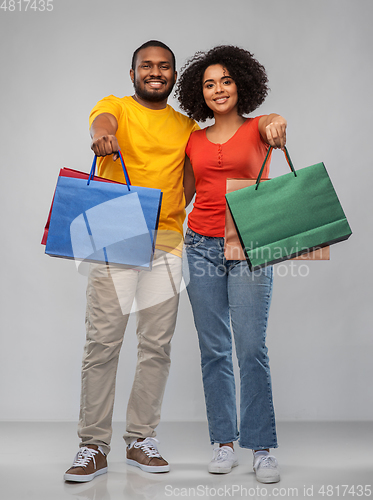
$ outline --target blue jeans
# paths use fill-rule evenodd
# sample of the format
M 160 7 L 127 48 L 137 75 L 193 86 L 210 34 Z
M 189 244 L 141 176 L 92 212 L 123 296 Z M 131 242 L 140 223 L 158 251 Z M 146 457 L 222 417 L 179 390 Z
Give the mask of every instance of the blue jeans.
M 228 443 L 239 439 L 239 445 L 244 448 L 261 449 L 277 447 L 275 419 L 273 404 L 269 360 L 265 343 L 267 323 L 272 291 L 273 270 L 270 266 L 251 272 L 246 261 L 229 261 L 224 258 L 224 238 L 203 236 L 194 232 L 188 228 L 185 239 L 186 265 L 183 272 L 190 274 L 186 278 L 188 295 L 191 303 L 200 346 L 202 373 L 211 443 Z M 232 359 L 232 330 L 233 332 L 240 373 L 241 390 L 240 403 L 240 431 L 238 434 L 235 384 Z

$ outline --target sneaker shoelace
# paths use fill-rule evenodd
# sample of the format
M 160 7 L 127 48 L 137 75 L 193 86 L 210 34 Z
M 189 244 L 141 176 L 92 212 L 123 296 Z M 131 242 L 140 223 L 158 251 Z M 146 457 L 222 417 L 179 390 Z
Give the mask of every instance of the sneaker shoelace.
M 220 448 L 215 448 L 214 451 L 216 454 L 215 460 L 218 461 L 225 461 L 228 457 L 228 451 L 224 449 Z
M 93 460 L 95 467 L 96 467 L 95 455 L 97 455 L 99 451 L 90 448 L 84 447 L 83 446 L 76 456 L 73 465 L 73 467 L 85 467 L 89 464 L 90 460 Z
M 135 448 L 140 448 L 148 457 L 153 458 L 162 458 L 158 451 L 156 444 L 160 442 L 154 438 L 147 438 L 143 441 L 137 442 L 134 445 Z
M 258 461 L 257 467 L 266 468 L 276 468 L 278 464 L 276 458 L 272 456 L 265 456 Z

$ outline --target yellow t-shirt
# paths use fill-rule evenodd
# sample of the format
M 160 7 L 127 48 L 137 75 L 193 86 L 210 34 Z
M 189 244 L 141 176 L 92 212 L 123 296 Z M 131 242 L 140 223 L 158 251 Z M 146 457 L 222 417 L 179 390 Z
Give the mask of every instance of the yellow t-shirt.
M 98 102 L 91 112 L 89 120 L 90 127 L 96 117 L 102 113 L 110 113 L 116 117 L 118 124 L 118 129 L 116 135 L 128 172 L 131 182 L 135 186 L 147 187 L 160 189 L 163 193 L 156 247 L 169 252 L 181 255 L 183 228 L 183 222 L 185 218 L 185 202 L 183 188 L 183 172 L 185 153 L 185 148 L 191 133 L 199 128 L 196 122 L 176 111 L 169 105 L 163 110 L 152 110 L 141 105 L 129 96 L 119 98 L 111 95 Z M 111 155 L 99 158 L 97 163 L 98 167 L 97 174 L 102 177 L 121 182 L 126 182 L 120 160 L 114 162 Z

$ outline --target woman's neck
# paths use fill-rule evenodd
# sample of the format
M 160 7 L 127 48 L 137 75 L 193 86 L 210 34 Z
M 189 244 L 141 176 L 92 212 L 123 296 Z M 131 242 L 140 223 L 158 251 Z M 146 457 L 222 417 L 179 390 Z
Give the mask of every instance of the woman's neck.
M 236 113 L 232 114 L 222 115 L 214 114 L 215 123 L 207 129 L 206 133 L 208 138 L 211 142 L 218 143 L 223 143 L 228 141 L 237 131 L 240 127 L 246 120 L 241 116 Z

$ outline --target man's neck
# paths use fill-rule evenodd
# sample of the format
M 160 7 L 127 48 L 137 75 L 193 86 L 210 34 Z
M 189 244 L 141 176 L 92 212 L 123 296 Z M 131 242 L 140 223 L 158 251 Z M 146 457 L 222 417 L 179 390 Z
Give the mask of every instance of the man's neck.
M 149 101 L 142 99 L 135 93 L 132 97 L 133 99 L 141 105 L 149 109 L 158 110 L 165 109 L 167 105 L 167 99 L 164 100 L 159 102 L 155 102 Z

